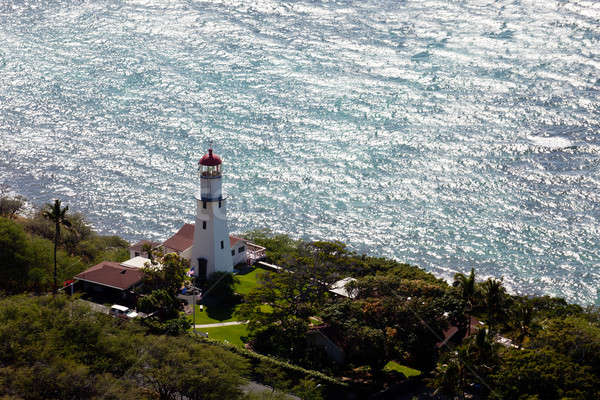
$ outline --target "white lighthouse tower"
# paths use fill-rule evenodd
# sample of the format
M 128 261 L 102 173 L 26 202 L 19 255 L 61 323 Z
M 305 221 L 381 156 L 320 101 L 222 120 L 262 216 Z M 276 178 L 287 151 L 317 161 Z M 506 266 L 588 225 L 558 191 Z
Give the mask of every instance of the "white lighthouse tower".
M 198 163 L 201 184 L 200 193 L 196 193 L 196 212 L 193 245 L 192 250 L 191 265 L 199 279 L 205 279 L 216 271 L 233 272 L 233 266 L 230 242 L 226 216 L 226 202 L 222 195 L 222 175 L 221 170 L 222 160 L 218 155 L 214 154 L 212 148 L 209 148 L 208 153 L 203 156 Z

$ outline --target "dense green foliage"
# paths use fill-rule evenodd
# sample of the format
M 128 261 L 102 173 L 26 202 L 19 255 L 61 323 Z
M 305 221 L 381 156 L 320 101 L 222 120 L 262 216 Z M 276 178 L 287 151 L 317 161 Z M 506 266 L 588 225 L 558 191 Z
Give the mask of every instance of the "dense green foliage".
M 408 279 L 415 279 L 446 283 L 420 268 L 385 258 L 368 256 L 350 251 L 345 244 L 337 241 L 333 242 L 322 241 L 308 242 L 297 240 L 292 240 L 289 236 L 281 234 L 274 234 L 267 230 L 254 230 L 245 235 L 247 239 L 266 248 L 267 262 L 291 269 L 295 266 L 315 264 L 325 264 L 337 272 L 342 277 L 351 276 L 356 278 L 373 275 L 380 273 L 396 275 Z
M 238 311 L 240 319 L 248 319 L 248 337 L 250 345 L 257 351 L 286 359 L 305 367 L 352 376 L 353 370 L 367 367 L 368 378 L 382 383 L 391 379 L 403 379 L 402 375 L 383 368 L 391 360 L 397 360 L 415 367 L 429 369 L 436 361 L 436 345 L 450 321 L 464 319 L 462 312 L 463 303 L 452 296 L 452 289 L 444 282 L 416 267 L 389 260 L 358 255 L 348 250 L 343 243 L 335 242 L 304 242 L 291 240 L 282 235 L 269 236 L 267 231 L 250 233 L 251 239 L 266 247 L 269 260 L 286 270 L 279 272 L 264 273 L 259 277 L 262 285 L 248 293 Z M 341 365 L 329 359 L 323 348 L 307 338 L 315 331 L 319 331 L 338 346 L 345 355 L 345 364 Z M 345 286 L 355 299 L 338 296 L 330 291 L 332 284 L 345 277 L 359 277 L 358 281 Z
M 458 273 L 452 286 L 415 266 L 387 259 L 356 254 L 339 242 L 306 242 L 261 230 L 247 234 L 252 241 L 266 247 L 268 261 L 284 268 L 279 271 L 252 271 L 252 284 L 246 284 L 240 294 L 234 293 L 237 278 L 229 274 L 216 274 L 204 283 L 205 301 L 213 301 L 249 324 L 230 329 L 247 330 L 248 345 L 263 356 L 245 348 L 182 335 L 189 329 L 189 318 L 182 318 L 182 304 L 175 296 L 186 280 L 187 262 L 174 254 L 151 253 L 154 262 L 162 264 L 162 268 L 146 267 L 138 308 L 153 315 L 141 324 L 113 320 L 64 299 L 14 297 L 0 300 L 0 394 L 14 398 L 173 398 L 183 393 L 189 398 L 238 398 L 241 376 L 246 375 L 276 389 L 289 390 L 306 398 L 335 397 L 328 390 L 342 387 L 339 381 L 309 369 L 348 379 L 354 393 L 365 394 L 404 381 L 406 376 L 389 367 L 390 362 L 425 372 L 410 379 L 426 379 L 432 392 L 453 398 L 554 399 L 600 399 L 600 311 L 593 307 L 586 309 L 557 298 L 508 295 L 501 279 L 477 280 L 474 269 L 467 275 Z M 46 292 L 52 287 L 53 240 L 57 239 L 56 263 L 59 282 L 104 259 L 119 261 L 127 258 L 127 242 L 117 237 L 106 237 L 95 234 L 80 214 L 67 214 L 69 228 L 56 235 L 56 222 L 47 221 L 41 211 L 28 218 L 0 218 L 0 291 L 5 293 Z M 313 338 L 317 332 L 344 354 L 344 363 L 338 363 Z M 349 276 L 357 279 L 345 286 L 350 298 L 331 293 L 331 284 Z M 454 326 L 456 333 L 450 339 L 443 336 Z M 275 390 L 268 398 L 279 398 Z
M 58 285 L 90 266 L 105 260 L 122 261 L 129 257 L 128 242 L 116 236 L 101 236 L 94 232 L 81 213 L 70 213 L 67 207 L 62 207 L 59 201 L 49 204 L 33 213 L 32 217 L 26 218 L 15 214 L 23 207 L 24 198 L 1 195 L 0 200 L 0 263 L 0 292 L 11 293 L 20 293 L 27 290 L 42 294 L 53 287 L 55 271 Z
M 52 285 L 53 267 L 53 243 L 49 240 L 26 234 L 20 223 L 0 217 L 0 289 L 8 293 L 19 293 L 24 291 L 31 290 L 39 293 L 50 289 Z M 69 256 L 64 250 L 58 249 L 57 254 L 57 268 L 59 281 L 69 279 L 79 272 L 85 269 L 85 265 L 79 257 Z
M 469 293 L 469 306 L 465 311 L 486 320 L 486 326 L 478 330 L 474 336 L 465 339 L 456 347 L 451 347 L 444 351 L 430 382 L 437 392 L 462 398 L 467 394 L 477 395 L 483 398 L 512 399 L 585 399 L 599 398 L 600 376 L 600 324 L 597 318 L 598 311 L 592 308 L 585 312 L 580 306 L 567 304 L 563 299 L 556 299 L 545 296 L 528 298 L 508 295 L 500 280 L 491 279 L 476 283 L 473 272 L 469 279 L 458 273 L 454 282 L 460 296 L 466 299 L 465 293 Z M 465 282 L 469 282 L 470 289 L 464 290 Z M 510 338 L 514 344 L 506 342 Z
M 51 297 L 34 297 L 21 296 L 0 299 L 0 396 L 25 399 L 175 399 L 180 394 L 192 399 L 234 399 L 243 397 L 240 388 L 249 365 L 244 359 L 218 347 L 199 343 L 187 337 L 171 337 L 147 335 L 141 327 L 132 322 L 124 321 L 91 311 L 86 307 L 63 296 Z
M 187 330 L 191 326 L 187 318 L 179 316 L 184 304 L 176 297 L 187 278 L 185 273 L 189 266 L 189 262 L 175 253 L 163 254 L 155 251 L 152 255 L 152 261 L 142 269 L 144 274 L 137 305 L 139 310 L 150 314 L 150 318 L 144 319 L 144 323 L 154 331 L 176 335 Z
M 564 399 L 600 399 L 600 380 L 597 375 L 592 374 L 589 367 L 578 364 L 570 360 L 567 356 L 549 349 L 541 349 L 533 350 L 525 349 L 523 350 L 507 350 L 502 355 L 502 361 L 499 367 L 491 377 L 491 384 L 494 391 L 491 397 L 508 400 L 529 399 L 559 400 Z
M 95 264 L 105 260 L 122 261 L 126 260 L 129 255 L 128 249 L 129 243 L 117 236 L 102 236 L 94 232 L 82 214 L 70 212 L 68 215 L 68 219 L 71 226 L 60 235 L 59 244 L 68 254 L 80 257 L 82 261 L 87 264 Z M 50 240 L 54 240 L 55 230 L 54 224 L 43 216 L 43 210 L 38 210 L 33 214 L 31 218 L 25 218 L 20 221 L 26 231 L 32 235 Z
M 305 242 L 265 231 L 254 231 L 247 236 L 267 249 L 268 261 L 284 268 L 283 272 L 272 272 L 262 277 L 263 285 L 247 294 L 239 314 L 250 320 L 248 337 L 253 348 L 306 366 L 369 381 L 377 386 L 391 383 L 396 377 L 387 373 L 384 367 L 391 360 L 432 373 L 428 381 L 436 393 L 453 397 L 477 396 L 485 398 L 533 399 L 560 398 L 589 399 L 598 397 L 600 338 L 600 317 L 597 309 L 584 310 L 561 299 L 546 297 L 521 297 L 508 294 L 501 279 L 477 281 L 474 269 L 467 275 L 458 273 L 452 286 L 417 268 L 390 260 L 358 255 L 349 251 L 339 242 Z M 312 330 L 320 330 L 346 353 L 345 365 L 336 365 L 305 339 Z M 358 279 L 345 287 L 353 299 L 333 295 L 327 290 L 333 281 L 350 276 Z M 458 328 L 456 334 L 440 348 L 435 344 L 444 340 L 444 330 L 451 326 Z M 482 328 L 476 321 L 471 329 L 471 316 L 485 322 Z
M 0 217 L 0 278 L 0 290 L 9 293 L 19 293 L 25 291 L 44 292 L 52 288 L 53 280 L 54 261 L 53 256 L 54 225 L 43 218 L 40 213 L 28 220 L 23 218 L 14 220 Z M 57 267 L 57 279 L 59 283 L 71 278 L 88 267 L 103 260 L 123 261 L 128 258 L 128 243 L 120 238 L 111 236 L 100 236 L 90 230 L 85 239 L 77 242 L 70 251 L 64 241 L 70 241 L 72 231 L 66 231 L 61 235 L 56 255 Z M 87 231 L 89 227 L 83 229 L 84 220 L 75 215 L 72 228 Z M 41 231 L 34 229 L 30 229 L 34 226 L 46 226 L 45 234 L 40 235 Z

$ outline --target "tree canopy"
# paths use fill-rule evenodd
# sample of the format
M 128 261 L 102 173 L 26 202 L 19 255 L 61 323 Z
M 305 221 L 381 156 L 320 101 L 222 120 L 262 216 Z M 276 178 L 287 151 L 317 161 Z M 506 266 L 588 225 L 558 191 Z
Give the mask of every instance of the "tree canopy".
M 187 336 L 175 337 L 147 335 L 143 329 L 133 322 L 120 320 L 92 311 L 84 305 L 60 295 L 53 298 L 45 296 L 40 297 L 16 296 L 0 300 L 0 396 L 27 399 L 175 399 L 181 396 L 191 399 L 238 399 L 243 397 L 240 387 L 248 370 L 248 364 L 244 359 L 218 347 L 200 343 Z

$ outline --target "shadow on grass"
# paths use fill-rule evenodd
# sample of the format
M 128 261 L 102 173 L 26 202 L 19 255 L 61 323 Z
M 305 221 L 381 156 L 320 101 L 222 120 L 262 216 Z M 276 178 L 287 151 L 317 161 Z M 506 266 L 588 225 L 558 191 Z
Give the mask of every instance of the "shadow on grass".
M 215 320 L 222 321 L 227 320 L 232 318 L 236 307 L 239 303 L 239 299 L 223 299 L 211 297 L 207 297 L 203 302 L 206 308 L 206 313 L 208 317 Z
M 254 266 L 250 266 L 243 264 L 245 265 L 241 265 L 237 264 L 239 265 L 235 267 L 236 273 L 236 275 L 240 275 L 243 276 L 255 270 Z

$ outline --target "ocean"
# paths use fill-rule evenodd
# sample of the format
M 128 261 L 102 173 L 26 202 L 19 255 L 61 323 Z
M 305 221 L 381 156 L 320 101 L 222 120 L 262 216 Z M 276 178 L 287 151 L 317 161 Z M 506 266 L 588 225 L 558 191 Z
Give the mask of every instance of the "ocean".
M 72 209 L 85 213 L 98 232 L 121 235 L 129 240 L 165 238 L 193 218 L 197 185 L 196 164 L 211 143 L 224 160 L 224 190 L 229 197 L 229 227 L 234 233 L 263 228 L 305 239 L 343 240 L 352 250 L 413 263 L 447 279 L 474 266 L 480 278 L 501 276 L 512 293 L 557 295 L 582 304 L 600 304 L 600 3 L 592 1 L 433 1 L 363 0 L 359 1 L 25 0 L 0 0 L 0 181 L 39 205 L 59 197 Z

